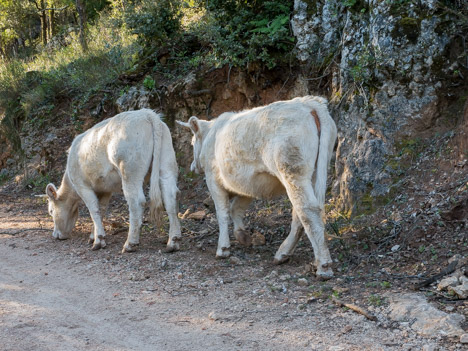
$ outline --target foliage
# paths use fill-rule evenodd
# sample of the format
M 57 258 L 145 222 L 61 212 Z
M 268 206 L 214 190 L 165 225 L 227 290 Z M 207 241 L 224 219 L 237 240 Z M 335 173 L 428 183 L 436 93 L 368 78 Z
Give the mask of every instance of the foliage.
M 287 61 L 294 46 L 294 38 L 289 27 L 289 17 L 292 10 L 292 2 L 272 1 L 258 1 L 248 2 L 237 0 L 215 0 L 204 3 L 207 9 L 204 23 L 200 28 L 205 40 L 209 42 L 213 50 L 213 54 L 219 65 L 228 64 L 243 67 L 253 63 L 265 64 L 269 68 L 273 68 L 279 63 Z
M 58 103 L 60 99 L 72 97 L 78 101 L 84 101 L 94 92 L 115 81 L 122 72 L 129 70 L 134 64 L 134 58 L 140 47 L 136 45 L 134 37 L 123 28 L 115 28 L 111 18 L 102 16 L 98 25 L 90 28 L 89 33 L 90 44 L 88 53 L 82 52 L 78 36 L 75 32 L 71 32 L 68 39 L 69 45 L 55 50 L 49 49 L 37 54 L 34 60 L 25 63 L 19 60 L 10 60 L 0 65 L 0 115 L 5 114 L 0 121 L 0 132 L 7 136 L 16 149 L 20 146 L 18 134 L 21 128 L 21 122 L 27 118 L 31 122 L 39 122 L 43 124 L 50 115 L 51 111 Z
M 180 32 L 182 14 L 180 10 L 181 6 L 181 1 L 177 0 L 161 0 L 157 1 L 147 0 L 143 0 L 140 2 L 136 2 L 131 6 L 127 7 L 123 16 L 123 21 L 133 34 L 137 35 L 140 43 L 152 47 L 163 45 L 167 40 Z

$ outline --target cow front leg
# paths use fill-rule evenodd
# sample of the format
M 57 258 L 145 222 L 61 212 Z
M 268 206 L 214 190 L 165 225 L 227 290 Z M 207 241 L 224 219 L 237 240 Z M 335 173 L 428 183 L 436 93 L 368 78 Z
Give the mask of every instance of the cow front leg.
M 231 216 L 234 226 L 234 235 L 241 245 L 248 247 L 251 245 L 252 241 L 250 234 L 246 231 L 244 226 L 243 219 L 245 212 L 253 199 L 249 198 L 250 197 L 236 196 L 232 199 L 230 207 Z
M 303 228 L 299 218 L 295 210 L 293 208 L 292 215 L 292 219 L 291 228 L 290 232 L 288 236 L 283 242 L 276 253 L 274 259 L 274 264 L 281 264 L 288 261 L 292 255 L 297 245 L 297 244 L 303 233 Z
M 178 198 L 179 192 L 176 183 L 176 178 L 170 175 L 166 176 L 162 173 L 160 180 L 161 187 L 164 205 L 169 219 L 169 237 L 166 248 L 166 252 L 173 252 L 179 250 L 179 243 L 181 239 L 181 232 L 180 223 L 177 215 L 178 211 Z
M 105 214 L 106 216 L 107 209 L 112 193 L 103 193 L 98 196 L 99 210 L 101 215 L 101 219 L 104 220 Z M 93 244 L 94 240 L 94 232 L 91 232 L 89 237 L 88 244 Z
M 140 229 L 142 222 L 143 211 L 146 201 L 143 190 L 142 185 L 143 182 L 141 180 L 141 186 L 132 185 L 124 182 L 122 187 L 129 209 L 129 232 L 125 243 L 122 250 L 122 253 L 136 251 L 139 244 L 140 233 Z
M 93 190 L 88 189 L 84 189 L 80 188 L 79 194 L 88 209 L 93 222 L 94 227 L 93 231 L 90 235 L 90 241 L 92 238 L 93 242 L 92 250 L 97 250 L 106 246 L 105 237 L 105 233 L 100 212 L 99 203 L 98 197 L 96 195 Z
M 230 215 L 229 214 L 229 198 L 228 194 L 222 187 L 218 185 L 216 181 L 211 177 L 207 175 L 206 179 L 208 188 L 213 199 L 215 205 L 216 213 L 217 218 L 219 227 L 219 234 L 218 245 L 216 253 L 216 258 L 226 258 L 230 256 L 230 243 L 228 229 Z

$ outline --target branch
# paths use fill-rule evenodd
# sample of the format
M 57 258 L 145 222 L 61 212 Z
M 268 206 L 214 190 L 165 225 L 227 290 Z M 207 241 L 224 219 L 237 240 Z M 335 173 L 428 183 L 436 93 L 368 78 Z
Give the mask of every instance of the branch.
M 451 262 L 447 267 L 437 274 L 436 274 L 429 278 L 421 282 L 413 284 L 413 290 L 417 290 L 421 288 L 429 285 L 436 281 L 442 277 L 455 271 L 457 267 L 458 263 L 458 260 L 454 260 L 456 261 Z
M 353 304 L 348 303 L 344 303 L 344 302 L 335 297 L 332 297 L 332 301 L 337 305 L 341 307 L 346 307 L 358 313 L 363 315 L 368 319 L 372 321 L 377 321 L 377 318 L 365 309 Z

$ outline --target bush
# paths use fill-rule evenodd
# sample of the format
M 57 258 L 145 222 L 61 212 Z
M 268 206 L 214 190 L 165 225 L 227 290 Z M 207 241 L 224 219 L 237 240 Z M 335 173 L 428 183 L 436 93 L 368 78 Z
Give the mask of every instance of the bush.
M 288 62 L 295 42 L 289 26 L 289 18 L 292 11 L 293 2 L 276 1 L 257 1 L 247 2 L 239 0 L 212 0 L 206 1 L 207 17 L 204 32 L 206 38 L 211 44 L 214 55 L 220 64 L 229 64 L 240 67 L 245 67 L 252 63 L 260 63 L 272 68 L 279 64 Z
M 123 21 L 133 34 L 137 35 L 139 41 L 143 46 L 156 47 L 165 45 L 169 38 L 173 38 L 176 34 L 180 33 L 181 27 L 181 20 L 182 16 L 181 7 L 182 2 L 178 0 L 161 0 L 157 1 L 149 0 L 143 0 L 140 2 L 136 2 L 133 6 L 129 6 L 124 12 Z

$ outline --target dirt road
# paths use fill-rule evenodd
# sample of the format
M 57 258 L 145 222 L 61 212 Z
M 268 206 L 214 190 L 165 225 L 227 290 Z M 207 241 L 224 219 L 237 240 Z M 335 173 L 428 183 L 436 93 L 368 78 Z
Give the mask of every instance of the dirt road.
M 295 284 L 303 268 L 294 262 L 281 268 L 274 267 L 256 250 L 248 251 L 236 261 L 218 261 L 214 259 L 215 244 L 207 247 L 209 252 L 185 245 L 179 253 L 162 254 L 163 243 L 150 235 L 144 236 L 138 253 L 125 255 L 119 254 L 126 232 L 108 236 L 108 249 L 92 252 L 86 243 L 87 231 L 91 229 L 89 218 L 82 216 L 71 239 L 57 242 L 46 229 L 52 228 L 52 221 L 47 217 L 45 205 L 34 198 L 2 198 L 0 203 L 0 332 L 0 350 L 63 350 L 315 350 L 439 350 L 458 349 L 444 340 L 423 338 L 411 331 L 388 322 L 378 308 L 373 311 L 379 318 L 378 322 L 370 321 L 360 314 L 334 306 L 326 297 L 312 297 L 310 287 Z M 316 283 L 325 291 L 328 283 Z

